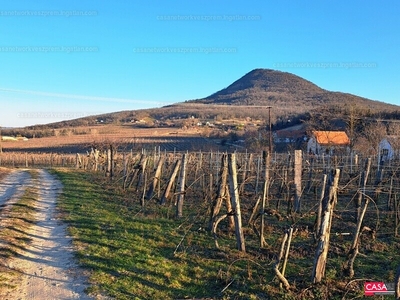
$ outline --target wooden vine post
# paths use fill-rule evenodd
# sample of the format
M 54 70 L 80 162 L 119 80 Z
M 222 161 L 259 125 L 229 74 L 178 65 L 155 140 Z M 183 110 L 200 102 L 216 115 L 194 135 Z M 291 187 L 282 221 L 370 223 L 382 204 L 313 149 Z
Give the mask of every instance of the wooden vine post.
M 265 210 L 267 204 L 268 204 L 269 184 L 269 180 L 270 158 L 270 154 L 269 151 L 265 157 L 265 170 L 264 187 L 262 200 L 261 213 L 260 211 L 261 217 L 260 240 L 260 247 L 264 247 L 266 243 L 264 237 L 265 217 Z
M 140 160 L 140 163 L 138 171 L 138 179 L 136 187 L 136 191 L 138 192 L 141 185 L 143 185 L 145 181 L 146 177 L 146 168 L 148 160 L 148 157 L 145 155 L 143 155 L 143 159 Z
M 130 181 L 128 185 L 129 189 L 132 186 L 136 178 L 146 164 L 147 158 L 145 154 L 141 154 L 140 157 L 140 159 L 136 162 L 134 168 L 133 166 L 132 174 L 129 176 L 131 177 L 129 181 Z M 127 178 L 128 180 L 128 175 Z
M 363 204 L 360 203 L 360 211 L 357 215 L 357 224 L 356 229 L 354 235 L 353 242 L 348 254 L 349 258 L 347 265 L 344 271 L 351 279 L 354 275 L 354 262 L 359 252 L 360 237 L 362 232 L 361 228 L 364 216 L 365 215 L 370 198 L 365 194 L 365 186 L 369 172 L 371 164 L 371 160 L 369 157 L 366 163 L 366 169 L 363 174 L 363 192 L 359 191 L 360 195 L 362 193 L 364 194 L 359 196 L 359 199 L 365 199 Z M 362 209 L 361 208 L 362 205 Z
M 216 197 L 213 204 L 210 221 L 209 225 L 209 229 L 211 232 L 214 227 L 217 220 L 217 217 L 220 211 L 222 204 L 223 200 L 226 195 L 227 180 L 228 174 L 228 162 L 227 155 L 223 153 L 222 157 L 221 162 L 222 160 L 221 166 L 218 189 Z
M 82 162 L 81 157 L 79 153 L 77 153 L 76 156 L 76 169 L 78 169 L 82 167 Z
M 400 266 L 399 266 L 396 273 L 395 282 L 395 299 L 400 299 Z
M 353 278 L 354 274 L 354 263 L 355 259 L 359 252 L 360 237 L 362 232 L 361 227 L 366 210 L 369 202 L 369 198 L 367 197 L 366 199 L 362 210 L 357 224 L 356 233 L 355 231 L 353 242 L 349 252 L 349 259 L 346 266 L 345 271 L 350 278 Z
M 92 167 L 94 171 L 97 171 L 98 169 L 99 161 L 99 157 L 100 151 L 94 147 L 92 147 L 91 151 L 91 155 L 93 159 L 93 165 Z
M 210 220 L 209 227 L 212 234 L 213 234 L 216 247 L 219 248 L 216 231 L 219 223 L 223 220 L 228 217 L 228 228 L 234 228 L 234 222 L 232 212 L 232 206 L 231 208 L 229 189 L 227 182 L 228 174 L 228 156 L 225 154 L 223 154 L 221 160 L 221 167 L 219 177 L 218 192 L 217 190 L 216 198 L 213 204 Z M 218 217 L 224 198 L 226 205 L 226 211 L 227 213 Z
M 302 167 L 302 151 L 300 150 L 295 150 L 294 169 L 294 180 L 295 192 L 294 207 L 294 211 L 297 213 L 301 212 L 300 211 L 300 202 L 302 187 L 301 183 Z
M 123 152 L 123 187 L 124 191 L 126 188 L 126 184 L 128 172 L 128 160 L 125 152 Z
M 177 201 L 176 206 L 176 217 L 180 219 L 183 215 L 183 205 L 185 194 L 185 187 L 186 171 L 187 159 L 187 155 L 183 153 L 182 160 L 182 165 L 179 179 L 179 183 L 178 192 L 179 192 Z
M 169 198 L 171 189 L 175 181 L 175 179 L 177 175 L 181 164 L 181 160 L 177 160 L 175 163 L 174 168 L 163 194 L 160 200 L 160 204 L 163 205 L 165 204 L 168 199 Z
M 284 276 L 289 253 L 290 249 L 290 247 L 293 231 L 293 227 L 290 228 L 290 229 L 286 231 L 284 237 L 282 241 L 280 252 L 278 257 L 276 261 L 273 265 L 273 269 L 280 282 L 280 287 L 284 286 L 286 290 L 290 290 L 290 285 L 288 281 Z M 279 266 L 283 258 L 284 258 L 283 265 L 281 271 L 279 270 Z
M 371 165 L 371 158 L 368 158 L 366 162 L 365 170 L 361 173 L 361 179 L 362 189 L 360 193 L 359 191 L 359 195 L 356 204 L 356 220 L 358 221 L 360 217 L 361 213 L 361 208 L 362 202 L 365 197 L 366 186 Z
M 236 154 L 232 153 L 228 155 L 229 179 L 229 186 L 231 198 L 232 205 L 232 209 L 234 213 L 235 231 L 237 243 L 237 247 L 239 251 L 245 252 L 245 244 L 244 235 L 242 227 L 241 213 L 239 195 L 237 178 Z
M 394 210 L 395 225 L 394 236 L 396 237 L 398 236 L 398 232 L 400 217 L 400 208 L 397 199 L 397 195 L 395 195 L 394 198 L 394 204 L 395 212 Z
M 150 185 L 145 197 L 147 200 L 152 198 L 154 193 L 154 191 L 156 188 L 161 176 L 162 169 L 163 163 L 164 165 L 165 157 L 163 156 L 161 156 L 158 162 L 155 174 L 153 180 Z
M 321 282 L 322 278 L 324 277 L 328 251 L 329 247 L 330 233 L 333 212 L 335 205 L 337 201 L 337 193 L 340 171 L 340 169 L 336 169 L 332 175 L 334 180 L 330 179 L 328 198 L 324 202 L 322 219 L 318 239 L 318 244 L 316 250 L 312 275 L 312 282 L 317 283 Z
M 325 195 L 326 185 L 327 179 L 327 175 L 325 174 L 324 173 L 322 181 L 322 185 L 320 199 L 317 212 L 316 222 L 315 235 L 314 234 L 315 239 L 317 239 L 320 233 L 321 218 L 322 216 L 323 202 Z

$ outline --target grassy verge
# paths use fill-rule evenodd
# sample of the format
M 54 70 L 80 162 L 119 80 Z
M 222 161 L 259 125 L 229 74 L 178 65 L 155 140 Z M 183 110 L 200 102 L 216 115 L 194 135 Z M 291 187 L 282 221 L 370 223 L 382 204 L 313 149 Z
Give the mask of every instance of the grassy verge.
M 64 186 L 59 205 L 63 212 L 63 217 L 69 224 L 70 232 L 75 240 L 75 244 L 79 250 L 77 255 L 81 264 L 91 272 L 91 280 L 93 284 L 89 292 L 104 292 L 117 299 L 137 299 L 223 298 L 230 299 L 234 297 L 252 299 L 258 299 L 259 295 L 266 297 L 267 282 L 272 279 L 272 275 L 266 276 L 268 266 L 263 266 L 263 261 L 255 261 L 253 256 L 235 251 L 216 250 L 212 238 L 196 224 L 194 217 L 179 220 L 162 217 L 169 214 L 166 207 L 162 208 L 155 204 L 148 203 L 144 209 L 128 195 L 101 183 L 103 181 L 84 173 L 56 171 Z M 230 236 L 232 242 L 235 238 Z
M 30 227 L 36 222 L 35 215 L 36 210 L 35 205 L 38 199 L 38 190 L 33 185 L 26 188 L 20 199 L 11 205 L 4 207 L 2 207 L 1 212 L 2 217 L 0 231 L 0 260 L 2 260 L 0 278 L 0 290 L 5 289 L 14 288 L 18 283 L 19 272 L 16 270 L 10 269 L 6 267 L 8 259 L 18 255 L 19 251 L 25 248 L 31 239 L 27 233 Z M 37 179 L 37 172 L 33 171 L 29 171 L 34 182 Z
M 290 225 L 289 221 L 277 221 L 271 217 L 267 217 L 266 240 L 268 246 L 262 249 L 258 247 L 257 238 L 250 228 L 245 228 L 246 242 L 246 254 L 235 251 L 235 238 L 233 233 L 222 227 L 218 242 L 221 248 L 216 249 L 213 238 L 204 228 L 207 223 L 207 210 L 204 203 L 188 200 L 184 219 L 174 219 L 173 205 L 161 206 L 149 200 L 144 207 L 140 206 L 141 193 L 137 194 L 133 191 L 125 192 L 118 188 L 118 184 L 110 185 L 103 177 L 81 172 L 59 170 L 55 172 L 64 185 L 59 204 L 64 218 L 67 222 L 77 248 L 77 256 L 81 264 L 89 271 L 92 284 L 88 291 L 94 294 L 104 293 L 117 299 L 300 299 L 343 299 L 363 297 L 363 281 L 368 280 L 393 282 L 393 271 L 399 262 L 398 253 L 400 244 L 398 239 L 382 240 L 364 236 L 360 248 L 361 254 L 357 257 L 355 265 L 356 276 L 353 280 L 343 276 L 343 267 L 347 259 L 347 251 L 351 243 L 351 237 L 332 235 L 325 279 L 321 284 L 314 285 L 310 284 L 315 244 L 307 229 L 312 226 L 314 217 L 299 219 L 293 239 L 285 275 L 291 286 L 291 291 L 286 291 L 280 288 L 272 267 L 279 250 L 283 231 Z M 344 225 L 340 228 L 334 228 L 334 231 L 342 232 L 350 229 Z
M 10 173 L 10 169 L 2 167 L 0 167 L 0 180 L 4 177 L 9 173 Z

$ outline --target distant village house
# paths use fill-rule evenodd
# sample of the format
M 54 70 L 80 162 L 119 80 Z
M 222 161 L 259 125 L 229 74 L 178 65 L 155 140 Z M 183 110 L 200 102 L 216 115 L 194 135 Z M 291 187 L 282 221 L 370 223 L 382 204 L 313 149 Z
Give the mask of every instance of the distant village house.
M 350 141 L 347 135 L 344 131 L 313 131 L 307 143 L 307 152 L 310 154 L 320 155 L 324 154 L 328 155 L 341 154 L 346 154 L 350 152 Z
M 394 159 L 399 153 L 400 147 L 400 137 L 398 136 L 386 136 L 379 144 L 379 149 L 380 161 L 383 161 L 382 162 Z
M 278 130 L 273 133 L 274 141 L 276 143 L 296 143 L 300 142 L 305 141 L 306 138 L 304 130 Z
M 25 137 L 20 137 L 6 136 L 1 136 L 1 140 L 4 141 L 26 141 L 29 139 Z

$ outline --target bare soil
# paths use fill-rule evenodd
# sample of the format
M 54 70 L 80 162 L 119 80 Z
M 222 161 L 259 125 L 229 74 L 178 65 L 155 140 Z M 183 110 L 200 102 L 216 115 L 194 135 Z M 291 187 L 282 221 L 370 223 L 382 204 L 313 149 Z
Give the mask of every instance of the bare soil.
M 0 181 L 0 204 L 2 208 L 0 215 L 0 230 L 6 226 L 12 226 L 7 219 L 7 210 L 18 201 L 28 186 L 33 185 L 37 188 L 39 197 L 36 203 L 36 222 L 23 233 L 29 237 L 29 242 L 23 247 L 19 247 L 18 253 L 12 257 L 0 261 L 2 269 L 13 274 L 7 288 L 0 289 L 0 298 L 5 300 L 24 299 L 30 300 L 35 299 L 95 299 L 86 295 L 85 290 L 88 286 L 87 279 L 75 263 L 73 253 L 73 247 L 71 238 L 67 236 L 66 225 L 57 220 L 56 205 L 57 198 L 62 188 L 61 183 L 45 170 L 38 170 L 39 174 L 38 179 L 33 179 L 27 171 L 21 170 L 14 170 Z
M 174 140 L 178 139 L 181 144 L 184 139 L 188 144 L 192 138 L 201 138 L 201 134 L 198 130 L 192 129 L 185 130 L 178 128 L 135 128 L 124 126 L 103 125 L 91 130 L 88 127 L 81 130 L 89 130 L 94 133 L 64 136 L 60 135 L 56 136 L 37 138 L 32 138 L 26 141 L 8 141 L 2 143 L 3 152 L 19 152 L 68 153 L 85 152 L 90 149 L 91 145 L 98 145 L 111 143 L 131 147 L 137 145 L 143 146 L 164 143 L 170 139 Z

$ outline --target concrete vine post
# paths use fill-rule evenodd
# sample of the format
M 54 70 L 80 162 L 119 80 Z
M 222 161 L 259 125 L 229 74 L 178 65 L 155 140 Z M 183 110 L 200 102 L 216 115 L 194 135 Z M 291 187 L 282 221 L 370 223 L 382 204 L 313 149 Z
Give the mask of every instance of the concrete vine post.
M 176 205 L 176 217 L 180 219 L 183 215 L 183 204 L 185 196 L 185 185 L 186 175 L 187 155 L 183 153 L 182 160 L 182 165 L 179 180 L 179 185 L 178 189 L 179 193 Z
M 295 150 L 294 169 L 294 180 L 295 192 L 294 211 L 297 213 L 301 212 L 300 211 L 301 205 L 300 201 L 302 188 L 301 180 L 302 170 L 302 151 L 300 150 Z
M 109 148 L 107 150 L 107 161 L 106 176 L 110 178 L 114 177 L 113 176 L 113 146 L 111 145 L 109 145 Z

